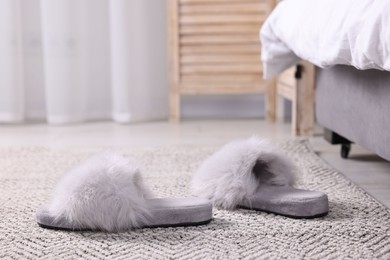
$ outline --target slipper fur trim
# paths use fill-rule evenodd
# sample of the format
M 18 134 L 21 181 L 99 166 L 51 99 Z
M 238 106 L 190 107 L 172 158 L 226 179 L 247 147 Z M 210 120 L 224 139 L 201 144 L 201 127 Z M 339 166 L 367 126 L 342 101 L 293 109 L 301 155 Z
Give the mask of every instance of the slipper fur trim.
M 254 136 L 247 139 L 233 141 L 225 145 L 202 163 L 192 178 L 191 183 L 191 190 L 194 195 L 210 199 L 216 207 L 227 209 L 231 209 L 236 207 L 242 203 L 245 199 L 254 194 L 261 184 L 265 183 L 275 185 L 292 185 L 294 177 L 293 173 L 295 169 L 291 161 L 267 140 Z M 255 165 L 260 166 L 255 169 Z
M 91 157 L 77 165 L 66 174 L 58 183 L 53 192 L 51 200 L 47 205 L 50 215 L 57 219 L 66 219 L 74 229 L 86 228 L 107 231 L 118 231 L 126 229 L 139 227 L 147 223 L 147 219 L 150 214 L 148 207 L 146 198 L 152 197 L 150 191 L 145 187 L 138 167 L 132 159 L 112 152 L 103 152 Z

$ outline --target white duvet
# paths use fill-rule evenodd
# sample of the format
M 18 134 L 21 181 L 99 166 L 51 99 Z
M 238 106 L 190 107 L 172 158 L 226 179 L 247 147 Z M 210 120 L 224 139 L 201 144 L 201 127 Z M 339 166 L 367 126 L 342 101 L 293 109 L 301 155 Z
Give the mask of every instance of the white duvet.
M 339 64 L 351 65 L 359 69 L 371 69 L 390 70 L 390 0 L 285 0 L 280 2 L 265 22 L 260 32 L 260 38 L 262 45 L 262 57 L 264 77 L 269 79 L 303 59 L 323 68 Z

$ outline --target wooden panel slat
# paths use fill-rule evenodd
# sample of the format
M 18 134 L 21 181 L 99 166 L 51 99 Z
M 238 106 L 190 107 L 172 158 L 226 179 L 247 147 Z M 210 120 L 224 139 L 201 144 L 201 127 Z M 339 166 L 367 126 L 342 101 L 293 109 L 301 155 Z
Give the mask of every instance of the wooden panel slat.
M 213 14 L 211 15 L 205 14 L 200 15 L 184 15 L 180 16 L 180 24 L 224 24 L 228 23 L 232 24 L 239 23 L 248 23 L 257 24 L 261 25 L 264 21 L 267 15 L 255 14 L 257 15 L 249 14 L 221 14 L 217 15 Z
M 207 65 L 203 64 L 201 65 L 182 65 L 181 70 L 181 74 L 202 74 L 225 73 L 238 73 L 236 74 L 245 73 L 260 73 L 262 72 L 262 68 L 261 64 L 231 64 L 217 65 L 209 64 Z
M 260 82 L 253 84 L 245 84 L 239 83 L 237 84 L 221 83 L 209 85 L 207 84 L 183 83 L 180 90 L 184 94 L 222 94 L 220 93 L 227 94 L 235 94 L 258 93 L 264 93 L 269 85 L 265 82 Z
M 211 54 L 200 54 L 196 55 L 182 55 L 180 59 L 180 63 L 182 64 L 213 63 L 227 63 L 225 62 L 232 63 L 260 63 L 260 57 L 256 55 L 250 54 L 238 54 L 234 55 L 230 54 L 215 55 Z
M 239 13 L 260 14 L 269 13 L 272 7 L 267 3 L 258 3 L 260 2 L 252 3 L 245 3 L 239 2 L 241 3 L 225 4 L 224 5 L 218 4 L 212 4 L 208 3 L 200 5 L 180 5 L 180 14 L 208 14 L 212 13 L 214 14 Z
M 223 4 L 230 3 L 259 3 L 259 0 L 178 0 L 179 4 L 206 4 L 204 3 L 212 4 L 219 3 Z
M 220 45 L 227 44 L 243 44 L 241 43 L 248 44 L 255 44 L 260 42 L 259 37 L 259 36 L 255 34 L 251 34 L 247 35 L 243 34 L 245 35 L 196 35 L 184 36 L 180 37 L 180 44 L 184 45 L 189 44 L 222 44 Z
M 184 25 L 180 26 L 179 30 L 181 35 L 200 34 L 206 35 L 211 34 L 215 35 L 218 34 L 249 34 L 258 35 L 260 28 L 259 24 L 229 24 L 215 25 L 201 24 L 196 25 Z
M 212 83 L 229 82 L 238 83 L 236 82 L 241 82 L 245 83 L 250 82 L 259 82 L 263 79 L 260 73 L 244 74 L 245 73 L 241 74 L 237 74 L 235 75 L 230 74 L 226 74 L 204 75 L 183 75 L 181 78 L 182 82 L 203 82 Z
M 214 54 L 225 53 L 232 54 L 236 53 L 245 54 L 251 54 L 258 55 L 260 52 L 260 48 L 261 48 L 259 44 L 244 44 L 240 45 L 226 45 L 222 46 L 214 45 L 205 46 L 199 45 L 187 45 L 181 46 L 180 51 L 181 55 L 186 54 L 199 54 L 204 53 L 202 54 L 210 53 Z

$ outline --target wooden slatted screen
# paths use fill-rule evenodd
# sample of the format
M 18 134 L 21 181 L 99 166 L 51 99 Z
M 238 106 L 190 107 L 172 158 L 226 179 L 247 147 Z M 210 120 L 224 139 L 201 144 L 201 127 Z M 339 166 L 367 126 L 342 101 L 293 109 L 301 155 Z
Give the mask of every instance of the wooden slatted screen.
M 273 81 L 262 81 L 262 69 L 260 58 L 259 30 L 262 24 L 275 5 L 275 0 L 169 0 L 170 63 L 171 99 L 171 119 L 175 120 L 179 119 L 180 94 L 244 93 L 266 93 Z

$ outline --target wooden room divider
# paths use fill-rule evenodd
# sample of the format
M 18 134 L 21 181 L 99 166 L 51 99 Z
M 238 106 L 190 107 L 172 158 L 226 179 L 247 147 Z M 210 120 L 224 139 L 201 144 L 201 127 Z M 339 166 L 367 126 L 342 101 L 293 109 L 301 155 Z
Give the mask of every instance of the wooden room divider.
M 219 94 L 235 94 L 264 93 L 266 97 L 266 118 L 271 121 L 275 120 L 276 100 L 276 93 L 275 80 L 263 80 L 260 53 L 261 48 L 259 38 L 259 31 L 263 22 L 275 6 L 276 0 L 168 0 L 169 61 L 170 65 L 170 120 L 175 121 L 180 121 L 180 95 Z

